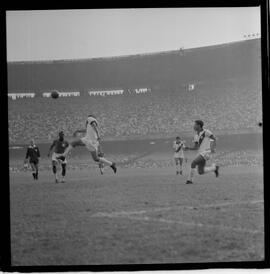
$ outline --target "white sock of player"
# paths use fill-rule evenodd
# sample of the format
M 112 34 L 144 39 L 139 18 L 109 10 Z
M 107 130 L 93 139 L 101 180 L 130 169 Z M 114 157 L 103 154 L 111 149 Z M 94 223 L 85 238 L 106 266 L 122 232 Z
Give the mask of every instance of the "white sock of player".
M 210 165 L 212 166 L 206 167 L 204 169 L 204 173 L 214 172 L 216 169 L 216 165 L 214 164 Z
M 189 179 L 187 180 L 192 182 L 193 180 L 194 175 L 196 170 L 195 168 L 191 168 L 190 171 L 188 178 Z
M 113 163 L 105 158 L 103 157 L 99 157 L 99 161 L 109 166 L 111 166 Z

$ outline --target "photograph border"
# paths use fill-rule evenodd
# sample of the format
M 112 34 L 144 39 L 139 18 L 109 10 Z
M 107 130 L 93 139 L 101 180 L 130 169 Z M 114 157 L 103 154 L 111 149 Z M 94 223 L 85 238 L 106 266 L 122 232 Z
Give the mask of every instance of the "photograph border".
M 8 120 L 7 79 L 7 55 L 5 46 L 1 52 L 2 56 L 1 69 L 1 83 L 2 87 L 0 95 L 0 103 L 2 128 L 8 129 L 1 134 L 2 154 L 4 150 L 3 162 L 1 170 L 5 176 L 0 185 L 1 201 L 1 232 L 1 243 L 0 270 L 7 272 L 46 272 L 91 271 L 95 272 L 112 271 L 129 271 L 184 270 L 213 269 L 224 268 L 257 269 L 270 268 L 269 259 L 269 245 L 270 241 L 269 234 L 269 213 L 270 204 L 268 195 L 269 191 L 268 175 L 265 169 L 268 159 L 266 158 L 269 142 L 266 138 L 266 134 L 263 130 L 264 185 L 265 227 L 265 261 L 225 262 L 193 263 L 173 264 L 158 264 L 102 265 L 82 265 L 78 266 L 74 265 L 62 266 L 11 266 L 11 259 L 10 224 L 10 207 L 9 168 L 9 161 Z M 122 4 L 116 3 L 108 3 L 103 7 L 96 3 L 86 8 L 154 8 L 215 7 L 236 7 L 257 6 L 261 6 L 261 45 L 262 67 L 262 87 L 263 109 L 263 126 L 267 127 L 267 108 L 266 103 L 269 102 L 269 93 L 270 89 L 269 82 L 269 1 L 265 0 L 245 1 L 185 1 L 178 2 L 157 2 L 149 4 L 140 4 L 136 1 Z M 9 6 L 1 11 L 1 30 L 2 46 L 6 44 L 6 23 L 5 12 L 11 10 L 31 10 L 54 9 L 76 9 L 69 7 L 32 7 L 34 6 L 23 7 L 19 6 L 13 7 Z

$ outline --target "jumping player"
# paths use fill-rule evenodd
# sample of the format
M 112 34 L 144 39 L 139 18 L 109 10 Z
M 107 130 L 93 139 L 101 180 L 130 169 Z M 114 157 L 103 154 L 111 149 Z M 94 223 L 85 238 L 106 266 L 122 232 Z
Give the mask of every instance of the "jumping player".
M 177 136 L 175 141 L 173 142 L 174 156 L 176 167 L 176 172 L 177 176 L 178 174 L 182 175 L 183 173 L 183 169 L 182 169 L 184 157 L 184 151 L 185 145 L 184 143 L 179 136 Z
M 206 161 L 210 159 L 211 157 L 211 153 L 215 153 L 216 142 L 216 138 L 211 131 L 207 130 L 208 129 L 203 129 L 204 123 L 200 120 L 196 120 L 194 124 L 194 132 L 195 130 L 196 134 L 194 137 L 194 147 L 187 147 L 184 149 L 189 150 L 198 150 L 198 154 L 194 160 L 192 161 L 191 166 L 190 172 L 186 184 L 192 184 L 195 171 L 196 171 L 196 167 L 198 167 L 198 172 L 200 175 L 211 172 L 214 172 L 217 178 L 219 175 L 219 166 L 215 164 L 211 166 L 206 167 Z
M 34 140 L 32 139 L 30 142 L 30 144 L 27 149 L 26 156 L 24 162 L 24 164 L 27 164 L 28 160 L 30 165 L 31 166 L 33 178 L 34 180 L 38 180 L 38 174 L 39 168 L 38 164 L 39 164 L 40 153 L 39 149 L 35 144 Z
M 65 158 L 68 154 L 74 147 L 79 146 L 86 146 L 87 148 L 90 152 L 94 161 L 111 167 L 115 174 L 117 171 L 116 164 L 112 162 L 101 156 L 100 155 L 99 151 L 100 141 L 100 137 L 97 119 L 92 115 L 89 115 L 86 120 L 85 129 L 76 130 L 73 135 L 76 138 L 78 133 L 85 133 L 85 137 L 79 138 L 70 143 L 68 147 L 63 154 Z
M 53 173 L 55 177 L 55 183 L 58 183 L 59 181 L 57 174 L 57 165 L 61 165 L 62 171 L 61 175 L 62 175 L 61 183 L 65 183 L 66 167 L 67 163 L 66 158 L 62 156 L 62 155 L 67 147 L 69 146 L 69 143 L 65 140 L 64 139 L 64 132 L 60 130 L 58 139 L 54 140 L 52 144 L 49 149 L 48 156 L 49 157 L 52 150 L 54 147 L 54 151 L 52 155 L 52 167 Z

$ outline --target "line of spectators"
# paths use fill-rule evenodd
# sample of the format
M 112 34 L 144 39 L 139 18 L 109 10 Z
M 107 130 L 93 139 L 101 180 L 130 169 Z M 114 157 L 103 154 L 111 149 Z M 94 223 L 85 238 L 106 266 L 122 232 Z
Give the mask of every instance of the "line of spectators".
M 37 142 L 49 142 L 54 139 L 59 130 L 63 130 L 66 134 L 71 136 L 76 129 L 84 126 L 87 115 L 95 114 L 99 122 L 102 135 L 106 138 L 115 139 L 128 137 L 133 138 L 152 135 L 158 136 L 171 135 L 190 130 L 194 120 L 199 118 L 205 121 L 206 126 L 213 130 L 235 130 L 256 127 L 258 122 L 262 120 L 262 103 L 261 88 L 259 84 L 242 80 L 230 80 L 230 81 L 208 84 L 199 84 L 193 91 L 181 90 L 159 91 L 143 94 L 118 95 L 101 97 L 95 96 L 86 96 L 66 98 L 60 98 L 56 100 L 44 98 L 9 100 L 9 140 L 11 144 L 26 143 L 33 137 Z

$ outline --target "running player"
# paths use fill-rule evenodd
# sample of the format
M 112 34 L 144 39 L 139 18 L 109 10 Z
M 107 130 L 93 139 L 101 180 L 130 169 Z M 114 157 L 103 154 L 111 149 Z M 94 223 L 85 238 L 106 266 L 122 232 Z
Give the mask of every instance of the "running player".
M 176 172 L 177 176 L 178 174 L 182 175 L 183 174 L 183 170 L 182 166 L 183 166 L 184 155 L 184 151 L 185 145 L 184 143 L 179 136 L 177 136 L 175 141 L 173 142 L 174 156 L 176 167 Z
M 62 171 L 61 175 L 62 175 L 61 181 L 59 182 L 64 183 L 65 183 L 66 167 L 67 163 L 66 158 L 62 156 L 62 155 L 67 147 L 69 146 L 69 143 L 65 140 L 64 139 L 64 132 L 60 130 L 58 139 L 54 140 L 52 144 L 49 149 L 48 156 L 49 157 L 52 150 L 54 147 L 54 151 L 52 155 L 52 167 L 53 173 L 55 177 L 55 183 L 58 183 L 59 181 L 57 174 L 57 165 L 61 165 Z
M 208 129 L 203 129 L 204 123 L 200 120 L 196 120 L 194 124 L 194 132 L 195 130 L 196 134 L 194 137 L 194 147 L 187 147 L 184 149 L 189 150 L 198 150 L 198 154 L 194 160 L 192 161 L 191 166 L 190 172 L 186 184 L 192 184 L 195 171 L 196 171 L 196 167 L 198 167 L 198 172 L 200 175 L 211 172 L 214 172 L 217 178 L 219 175 L 219 166 L 215 164 L 213 164 L 210 166 L 206 167 L 206 161 L 210 159 L 211 157 L 211 153 L 215 153 L 216 142 L 216 138 L 211 131 L 207 130 Z
M 30 142 L 30 144 L 27 149 L 26 156 L 24 162 L 25 166 L 26 165 L 28 161 L 30 165 L 32 170 L 32 173 L 34 180 L 38 180 L 39 163 L 40 153 L 39 149 L 35 144 L 34 140 L 32 139 Z
M 115 174 L 117 171 L 116 164 L 108 160 L 104 157 L 100 156 L 99 150 L 100 142 L 100 137 L 98 124 L 97 120 L 93 115 L 89 115 L 86 121 L 85 129 L 76 130 L 73 135 L 76 138 L 78 133 L 85 133 L 85 137 L 79 138 L 70 143 L 68 147 L 63 154 L 65 158 L 68 154 L 74 147 L 79 146 L 86 146 L 87 148 L 90 152 L 94 161 L 98 162 L 111 167 Z

